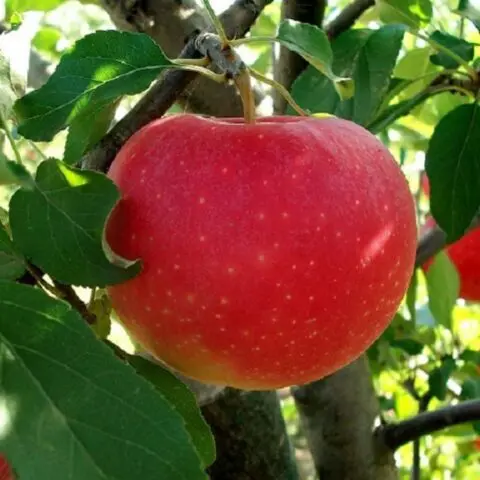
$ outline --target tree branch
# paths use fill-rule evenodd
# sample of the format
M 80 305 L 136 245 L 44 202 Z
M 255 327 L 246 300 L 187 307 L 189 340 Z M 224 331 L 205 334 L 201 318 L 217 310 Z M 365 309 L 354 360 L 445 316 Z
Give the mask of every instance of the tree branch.
M 325 12 L 327 5 L 327 0 L 283 0 L 282 7 L 282 19 L 291 19 L 320 26 L 322 25 Z M 281 47 L 279 57 L 274 67 L 274 79 L 281 84 L 288 90 L 298 76 L 309 64 L 299 55 L 284 47 Z M 275 113 L 280 114 L 284 112 L 286 107 L 286 100 L 282 95 L 275 91 L 273 95 L 274 97 L 274 109 Z
M 390 424 L 381 426 L 376 429 L 375 434 L 386 445 L 393 451 L 406 444 L 418 438 L 455 425 L 480 420 L 480 400 L 473 400 L 460 403 L 456 405 L 446 407 L 433 411 L 419 414 L 412 418 L 395 424 Z
M 81 163 L 83 168 L 106 172 L 122 145 L 139 129 L 153 120 L 162 116 L 185 91 L 188 86 L 195 80 L 198 74 L 190 71 L 176 69 L 167 71 L 141 99 L 128 114 L 113 127 L 107 135 L 84 156 Z M 236 2 L 220 16 L 225 28 L 226 33 L 229 38 L 243 36 L 250 28 L 257 18 L 261 11 L 271 0 L 236 0 Z M 209 51 L 198 52 L 199 45 L 197 40 L 201 35 L 191 37 L 178 58 L 199 58 Z M 238 112 L 227 101 L 215 106 L 222 109 L 223 116 L 237 116 L 242 110 Z M 238 97 L 235 91 L 229 91 L 230 97 Z M 215 83 L 215 89 L 222 91 L 223 87 Z M 215 97 L 212 102 L 216 103 Z
M 278 397 L 276 392 L 246 392 L 229 388 L 216 402 L 203 408 L 202 413 L 211 427 L 216 440 L 217 452 L 217 460 L 208 470 L 210 480 L 298 480 L 298 473 L 293 455 L 293 450 L 285 430 L 285 423 L 282 415 Z
M 378 402 L 374 391 L 366 357 L 362 357 L 341 370 L 323 379 L 304 386 L 293 388 L 292 392 L 299 412 L 303 429 L 306 435 L 318 475 L 323 480 L 370 480 L 375 479 L 396 480 L 397 476 L 393 454 L 372 435 L 373 426 L 380 413 Z
M 331 39 L 335 38 L 355 24 L 359 17 L 367 10 L 375 5 L 375 0 L 355 0 L 339 13 L 339 14 L 334 20 L 327 25 L 325 29 L 328 36 Z
M 161 47 L 168 57 L 173 58 L 177 57 L 185 44 L 185 39 L 189 39 L 202 31 L 214 31 L 208 19 L 199 8 L 195 0 L 102 0 L 102 4 L 116 26 L 122 30 L 144 32 L 153 38 Z M 222 86 L 205 78 L 197 78 L 177 97 L 177 102 L 184 106 L 187 110 L 219 117 L 230 116 L 242 116 L 242 102 L 234 86 L 226 85 Z M 245 35 L 265 6 L 273 0 L 236 0 L 227 10 L 219 16 L 227 34 L 231 38 L 238 38 Z

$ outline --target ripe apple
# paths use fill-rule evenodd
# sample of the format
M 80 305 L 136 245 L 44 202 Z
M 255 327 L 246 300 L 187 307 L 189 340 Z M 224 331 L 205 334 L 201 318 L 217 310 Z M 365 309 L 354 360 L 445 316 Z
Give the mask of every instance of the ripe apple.
M 446 247 L 445 251 L 457 270 L 460 278 L 460 291 L 459 296 L 465 300 L 477 302 L 480 301 L 480 226 L 465 234 L 462 238 Z M 428 216 L 422 229 L 422 233 L 426 233 L 435 227 L 436 223 L 432 216 Z M 429 195 L 430 189 L 428 179 L 425 174 L 422 179 L 422 188 L 425 194 Z M 427 272 L 433 262 L 432 258 L 421 267 Z
M 175 115 L 151 123 L 132 136 L 115 159 L 108 174 L 123 193 L 107 224 L 107 239 L 114 252 L 128 259 L 142 258 L 143 270 L 136 278 L 109 288 L 112 304 L 127 329 L 148 352 L 185 375 L 207 383 L 261 390 L 306 383 L 334 372 L 360 356 L 389 324 L 408 286 L 414 264 L 416 237 L 414 204 L 404 176 L 385 147 L 370 133 L 354 123 L 336 118 L 268 117 L 247 125 L 240 119 L 209 119 L 191 115 Z
M 6 459 L 3 455 L 0 454 L 0 480 L 14 480 L 13 474 Z

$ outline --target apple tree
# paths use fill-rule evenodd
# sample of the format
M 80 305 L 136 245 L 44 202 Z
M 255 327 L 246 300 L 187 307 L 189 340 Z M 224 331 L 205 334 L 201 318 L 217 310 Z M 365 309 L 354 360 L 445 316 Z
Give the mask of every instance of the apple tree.
M 480 8 L 474 0 L 238 0 L 223 2 L 180 0 L 5 0 L 0 40 L 0 203 L 0 480 L 189 479 L 301 480 L 477 479 L 480 475 Z

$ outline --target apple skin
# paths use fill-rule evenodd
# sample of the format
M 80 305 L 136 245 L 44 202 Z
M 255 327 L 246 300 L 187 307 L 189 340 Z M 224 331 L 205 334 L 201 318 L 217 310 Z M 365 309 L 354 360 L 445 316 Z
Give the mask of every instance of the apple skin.
M 460 289 L 459 296 L 467 301 L 480 302 L 480 227 L 476 227 L 455 242 L 446 247 L 445 251 L 457 270 L 460 278 Z M 432 216 L 428 216 L 422 229 L 422 233 L 426 233 L 435 227 L 436 223 Z M 430 189 L 429 183 L 427 175 L 422 175 L 422 188 L 425 194 L 429 197 Z M 429 259 L 422 267 L 426 273 L 433 262 L 433 259 Z
M 10 467 L 5 457 L 1 454 L 0 455 L 0 480 L 15 480 L 12 472 L 11 471 Z
M 114 309 L 132 336 L 151 354 L 182 373 L 203 382 L 261 391 L 310 382 L 332 373 L 359 357 L 388 326 L 405 292 L 413 270 L 416 245 L 415 206 L 404 176 L 386 148 L 370 133 L 354 123 L 336 118 L 270 117 L 259 119 L 255 125 L 245 125 L 241 119 L 209 119 L 191 115 L 178 115 L 156 120 L 135 133 L 119 152 L 108 174 L 123 194 L 107 223 L 107 240 L 114 252 L 128 259 L 143 259 L 143 270 L 137 277 L 108 289 Z
M 476 302 L 480 302 L 480 227 L 476 227 L 455 242 L 446 247 L 445 251 L 451 261 L 457 269 L 460 280 L 460 288 L 459 297 L 469 301 Z M 422 229 L 422 233 L 426 233 L 435 227 L 436 223 L 432 216 L 428 216 Z M 428 271 L 434 259 L 430 259 L 422 265 L 424 272 Z

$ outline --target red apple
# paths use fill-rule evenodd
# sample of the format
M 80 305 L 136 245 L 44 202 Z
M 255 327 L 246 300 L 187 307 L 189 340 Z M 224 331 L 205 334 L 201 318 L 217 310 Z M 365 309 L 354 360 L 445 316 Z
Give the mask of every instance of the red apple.
M 480 301 L 480 227 L 477 227 L 452 244 L 447 247 L 445 251 L 456 268 L 458 272 L 460 280 L 460 297 L 466 300 L 476 302 Z M 430 230 L 435 227 L 436 223 L 432 216 L 428 216 L 422 229 L 422 233 L 426 233 Z M 426 195 L 429 195 L 430 189 L 427 175 L 422 175 L 422 188 Z M 423 266 L 424 271 L 428 271 L 434 259 L 430 259 Z
M 470 301 L 480 301 L 480 226 L 467 233 L 457 241 L 449 245 L 445 250 L 448 256 L 457 269 L 460 280 L 460 291 L 459 296 L 464 299 Z M 428 216 L 421 232 L 425 233 L 435 227 L 436 223 L 432 216 Z M 427 272 L 433 262 L 432 258 L 421 267 Z
M 143 270 L 136 278 L 108 289 L 113 305 L 128 330 L 147 351 L 184 374 L 204 382 L 248 389 L 269 389 L 310 382 L 334 372 L 360 356 L 389 324 L 408 286 L 414 264 L 416 237 L 414 204 L 404 176 L 385 147 L 370 133 L 354 123 L 336 118 L 274 117 L 259 119 L 255 125 L 245 125 L 241 119 L 209 119 L 191 115 L 177 115 L 155 121 L 138 131 L 120 151 L 108 173 L 124 196 L 108 221 L 107 238 L 114 251 L 128 259 L 142 258 Z
M 14 480 L 14 477 L 12 472 L 6 459 L 3 455 L 0 454 L 0 480 Z

